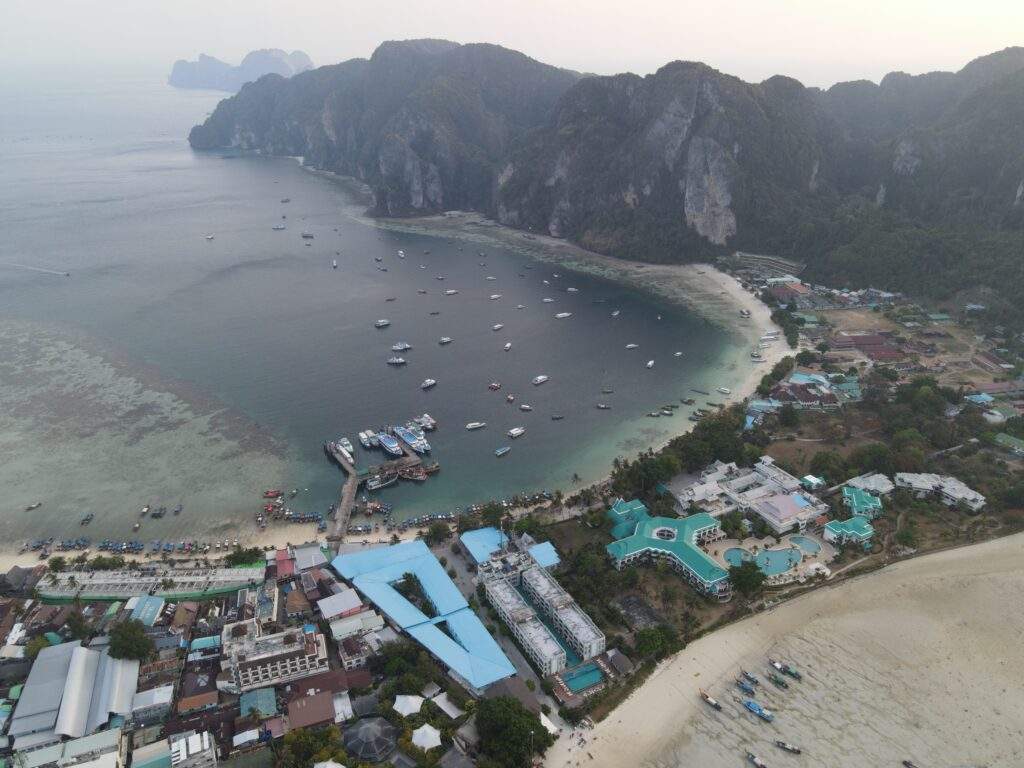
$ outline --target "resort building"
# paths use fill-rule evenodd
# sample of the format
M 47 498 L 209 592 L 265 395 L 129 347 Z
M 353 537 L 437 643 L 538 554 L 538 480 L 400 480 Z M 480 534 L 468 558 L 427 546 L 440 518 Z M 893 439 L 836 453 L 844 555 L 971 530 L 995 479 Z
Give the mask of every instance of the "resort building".
M 609 509 L 608 516 L 613 522 L 612 536 L 617 539 L 606 548 L 616 568 L 651 559 L 664 559 L 680 572 L 694 588 L 723 602 L 731 598 L 731 587 L 726 570 L 699 547 L 724 536 L 718 520 L 706 513 L 695 514 L 681 519 L 650 516 L 646 506 L 638 500 L 627 502 L 620 500 Z
M 264 634 L 261 624 L 253 619 L 225 625 L 221 636 L 222 656 L 221 666 L 230 678 L 225 688 L 227 692 L 238 693 L 257 688 L 282 684 L 328 670 L 329 665 L 325 639 L 311 624 L 302 629 L 292 629 L 272 634 Z
M 985 506 L 986 500 L 984 496 L 970 488 L 957 478 L 929 473 L 896 473 L 895 482 L 896 487 L 908 489 L 918 497 L 935 496 L 948 506 L 955 506 L 962 504 L 971 510 L 977 512 Z
M 540 672 L 545 676 L 556 673 L 566 668 L 566 654 L 551 632 L 540 620 L 534 610 L 511 583 L 501 576 L 483 581 L 485 591 L 489 601 Z
M 494 682 L 515 674 L 515 669 L 425 543 L 421 541 L 409 541 L 391 546 L 374 548 L 337 556 L 332 562 L 332 567 L 396 625 L 424 647 L 450 670 L 451 675 L 473 692 L 481 692 Z M 410 574 L 417 579 L 429 605 L 417 606 L 394 588 Z
M 167 599 L 197 599 L 236 592 L 240 589 L 257 586 L 263 582 L 265 569 L 262 565 L 258 567 L 221 568 L 181 568 L 145 566 L 135 570 L 103 571 L 66 571 L 54 574 L 54 581 L 41 581 L 37 587 L 41 596 L 51 598 L 77 598 L 83 601 L 125 599 L 135 596 L 157 595 Z
M 535 601 L 581 658 L 588 659 L 604 652 L 606 643 L 605 637 L 591 619 L 548 571 L 539 567 L 533 567 L 521 572 L 521 584 L 525 592 Z
M 694 506 L 714 517 L 720 517 L 733 511 L 760 516 L 776 534 L 786 533 L 795 527 L 802 530 L 818 516 L 828 511 L 828 506 L 812 495 L 802 492 L 802 481 L 775 465 L 771 457 L 763 456 L 751 469 L 739 468 L 736 464 L 717 461 L 700 474 L 700 482 L 691 485 L 678 494 L 677 499 L 684 508 Z
M 833 544 L 842 545 L 849 543 L 868 545 L 874 533 L 874 529 L 866 517 L 855 515 L 844 521 L 831 521 L 826 524 L 823 530 L 823 538 L 828 542 Z
M 877 496 L 885 496 L 889 494 L 894 490 L 895 486 L 891 480 L 886 475 L 879 473 L 870 473 L 852 478 L 847 481 L 845 485 L 867 491 Z
M 874 519 L 882 513 L 882 504 L 881 499 L 862 489 L 848 486 L 843 486 L 842 491 L 843 502 L 853 515 L 869 519 Z

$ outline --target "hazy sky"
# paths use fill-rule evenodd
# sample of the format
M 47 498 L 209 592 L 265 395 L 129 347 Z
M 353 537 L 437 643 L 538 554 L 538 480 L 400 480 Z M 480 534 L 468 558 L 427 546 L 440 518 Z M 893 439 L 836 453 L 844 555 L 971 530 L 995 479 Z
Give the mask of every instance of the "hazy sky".
M 381 40 L 439 36 L 461 42 L 492 42 L 516 49 L 549 63 L 595 73 L 649 72 L 674 59 L 702 60 L 721 70 L 756 82 L 776 73 L 790 75 L 809 85 L 827 86 L 836 81 L 863 78 L 875 80 L 894 68 L 914 73 L 940 69 L 957 69 L 973 57 L 1024 42 L 1024 0 L 721 0 L 505 0 L 393 0 L 382 2 L 331 0 L 0 0 L 0 64 L 6 73 L 36 70 L 49 76 L 74 75 L 98 70 L 153 73 L 168 71 L 173 60 L 205 52 L 236 63 L 250 48 L 271 47 L 306 50 L 318 65 L 370 54 Z

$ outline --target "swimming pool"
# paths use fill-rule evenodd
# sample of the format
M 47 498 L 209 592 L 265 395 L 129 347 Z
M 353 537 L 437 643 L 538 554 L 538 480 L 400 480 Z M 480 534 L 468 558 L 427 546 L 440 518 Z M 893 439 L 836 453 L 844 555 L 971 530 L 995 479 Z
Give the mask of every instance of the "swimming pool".
M 821 549 L 820 543 L 808 537 L 800 535 L 794 535 L 790 537 L 790 541 L 808 554 L 815 555 L 819 553 Z
M 801 561 L 802 555 L 801 549 L 794 547 L 788 547 L 780 549 L 763 550 L 755 557 L 745 549 L 733 547 L 728 549 L 723 553 L 723 557 L 730 566 L 739 566 L 743 561 L 755 560 L 759 568 L 768 576 L 782 574 Z
M 578 693 L 599 684 L 603 679 L 603 674 L 596 663 L 589 663 L 568 672 L 564 672 L 561 676 L 567 687 L 574 693 Z

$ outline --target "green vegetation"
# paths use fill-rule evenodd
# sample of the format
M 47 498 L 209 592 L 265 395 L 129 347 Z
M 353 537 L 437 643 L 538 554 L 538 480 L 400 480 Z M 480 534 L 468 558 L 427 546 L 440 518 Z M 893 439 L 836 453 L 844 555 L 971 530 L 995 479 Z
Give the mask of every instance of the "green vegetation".
M 89 568 L 92 570 L 102 571 L 109 570 L 119 570 L 124 568 L 127 561 L 123 556 L 119 555 L 106 556 L 102 555 L 97 555 L 89 561 Z
M 225 564 L 230 567 L 242 566 L 265 562 L 263 551 L 257 547 L 245 548 L 237 547 L 225 557 Z
M 89 624 L 83 616 L 80 610 L 77 609 L 70 613 L 66 622 L 66 627 L 71 638 L 77 640 L 81 640 L 87 638 L 91 633 L 91 629 Z
M 44 648 L 48 647 L 49 643 L 45 637 L 41 635 L 39 635 L 30 639 L 26 644 L 26 648 L 25 652 L 27 658 L 34 660 L 40 651 Z
M 438 521 L 431 523 L 425 536 L 426 543 L 429 545 L 437 545 L 448 539 L 451 535 L 451 531 L 448 525 L 443 522 Z
M 532 763 L 532 757 L 536 754 L 542 755 L 555 740 L 542 725 L 538 717 L 528 710 L 516 699 L 509 697 L 497 697 L 493 699 L 483 699 L 478 702 L 476 723 L 480 738 L 480 748 L 485 760 L 479 763 L 480 767 L 491 766 L 495 768 L 528 768 Z
M 730 566 L 728 571 L 730 580 L 736 591 L 744 597 L 749 599 L 759 593 L 763 587 L 766 576 L 753 560 L 747 560 L 736 566 Z
M 63 571 L 67 566 L 67 561 L 63 556 L 55 555 L 49 558 L 47 562 L 47 566 L 50 571 L 55 573 Z
M 332 725 L 325 728 L 317 729 L 299 728 L 289 731 L 284 737 L 277 751 L 275 763 L 276 768 L 307 768 L 317 762 L 332 761 L 343 764 L 349 764 L 348 756 L 344 750 L 340 729 L 336 726 Z
M 678 650 L 682 647 L 674 630 L 669 626 L 663 624 L 656 627 L 642 629 L 636 632 L 634 640 L 634 651 L 643 659 L 650 659 L 657 660 Z
M 138 620 L 129 619 L 114 624 L 110 631 L 109 655 L 113 658 L 120 659 L 132 659 L 143 662 L 152 657 L 155 652 L 154 642 L 147 636 L 144 625 Z

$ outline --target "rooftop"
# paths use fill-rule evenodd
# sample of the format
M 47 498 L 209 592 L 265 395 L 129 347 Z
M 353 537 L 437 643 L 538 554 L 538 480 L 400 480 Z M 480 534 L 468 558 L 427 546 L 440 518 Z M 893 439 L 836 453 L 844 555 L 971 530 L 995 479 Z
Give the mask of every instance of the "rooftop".
M 522 578 L 533 590 L 558 616 L 572 635 L 582 643 L 587 644 L 602 639 L 603 635 L 588 615 L 577 605 L 575 601 L 544 568 L 534 567 L 522 572 Z
M 531 546 L 528 550 L 531 557 L 543 568 L 549 568 L 557 566 L 560 562 L 560 558 L 553 544 L 549 541 L 545 541 Z
M 531 645 L 545 658 L 549 659 L 565 653 L 550 631 L 540 620 L 534 611 L 516 589 L 504 579 L 496 579 L 488 583 L 487 588 L 491 598 L 500 603 Z
M 842 494 L 844 501 L 854 515 L 859 515 L 871 517 L 880 513 L 882 509 L 882 503 L 880 499 L 863 489 L 847 485 L 842 488 Z
M 479 529 L 471 530 L 461 534 L 460 540 L 477 564 L 487 561 L 493 554 L 507 545 L 508 539 L 504 533 L 493 527 L 485 527 Z
M 358 610 L 362 605 L 361 601 L 356 591 L 351 588 L 345 588 L 341 592 L 317 601 L 317 608 L 326 620 L 330 620 L 336 617 Z
M 826 529 L 840 536 L 845 536 L 861 540 L 869 538 L 875 532 L 867 518 L 855 515 L 844 521 L 831 521 L 825 525 Z

